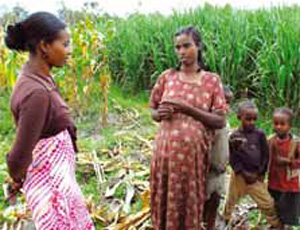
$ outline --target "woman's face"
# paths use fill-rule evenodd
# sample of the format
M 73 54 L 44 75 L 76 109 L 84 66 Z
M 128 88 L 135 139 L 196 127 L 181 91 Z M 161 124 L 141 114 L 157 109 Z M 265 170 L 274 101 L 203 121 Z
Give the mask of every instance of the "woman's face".
M 47 53 L 46 57 L 47 61 L 51 66 L 60 67 L 64 66 L 67 62 L 68 56 L 71 54 L 70 39 L 69 33 L 65 30 L 61 30 L 58 34 L 57 39 L 55 40 L 51 43 L 45 45 L 47 49 Z
M 182 34 L 180 35 L 175 37 L 174 43 L 175 47 L 175 51 L 180 61 L 183 65 L 191 65 L 197 62 L 198 56 L 199 47 L 196 45 L 191 35 L 186 34 Z

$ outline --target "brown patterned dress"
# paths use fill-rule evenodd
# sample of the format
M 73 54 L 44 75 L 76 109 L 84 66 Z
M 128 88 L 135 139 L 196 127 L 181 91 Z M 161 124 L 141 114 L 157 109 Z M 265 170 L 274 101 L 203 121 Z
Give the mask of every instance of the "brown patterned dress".
M 200 230 L 202 221 L 203 207 L 205 199 L 205 179 L 209 163 L 209 153 L 213 132 L 206 127 L 200 122 L 189 116 L 179 113 L 175 113 L 170 121 L 162 121 L 160 125 L 153 149 L 151 164 L 151 206 L 153 226 L 155 230 Z M 188 83 L 181 80 L 177 71 L 173 70 L 168 70 L 163 73 L 156 82 L 151 94 L 151 108 L 157 109 L 162 101 L 168 99 L 179 100 L 184 102 L 197 108 L 212 112 L 219 110 L 226 110 L 226 103 L 224 97 L 222 84 L 219 77 L 212 73 L 206 72 L 199 83 Z

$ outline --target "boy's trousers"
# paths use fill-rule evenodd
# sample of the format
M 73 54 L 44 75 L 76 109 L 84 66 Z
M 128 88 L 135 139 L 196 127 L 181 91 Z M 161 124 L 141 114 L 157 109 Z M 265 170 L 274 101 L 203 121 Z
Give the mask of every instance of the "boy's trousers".
M 280 222 L 277 216 L 273 198 L 271 196 L 268 191 L 266 184 L 259 180 L 252 184 L 247 184 L 244 179 L 242 175 L 232 172 L 231 174 L 228 192 L 227 193 L 225 208 L 223 216 L 224 216 L 225 220 L 230 220 L 233 211 L 240 198 L 244 197 L 245 195 L 249 195 L 255 201 L 262 213 L 266 216 L 267 220 L 271 226 L 279 226 Z

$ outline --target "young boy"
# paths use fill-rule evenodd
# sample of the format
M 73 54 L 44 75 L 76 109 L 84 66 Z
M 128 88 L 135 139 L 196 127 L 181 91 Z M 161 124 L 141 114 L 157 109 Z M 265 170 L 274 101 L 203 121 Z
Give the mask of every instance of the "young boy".
M 215 137 L 211 152 L 211 167 L 207 177 L 206 192 L 206 201 L 204 207 L 204 215 L 203 217 L 206 228 L 206 230 L 215 230 L 215 223 L 217 214 L 217 210 L 219 206 L 221 197 L 225 192 L 225 172 L 227 164 L 228 164 L 229 152 L 228 138 L 229 134 L 229 125 L 228 125 L 222 129 L 216 130 Z M 233 97 L 233 94 L 231 90 L 228 86 L 224 86 L 223 88 L 226 101 L 228 108 Z
M 245 101 L 238 105 L 237 117 L 240 122 L 240 127 L 231 134 L 229 138 L 230 160 L 230 166 L 232 167 L 233 171 L 231 175 L 228 194 L 227 195 L 224 213 L 224 219 L 228 222 L 234 209 L 240 198 L 244 197 L 246 195 L 250 195 L 253 200 L 257 203 L 258 207 L 264 215 L 266 215 L 268 223 L 271 225 L 271 229 L 275 229 L 280 226 L 280 222 L 277 217 L 273 199 L 268 192 L 267 187 L 262 181 L 267 170 L 269 158 L 269 151 L 266 137 L 263 131 L 256 128 L 255 123 L 258 117 L 258 110 L 255 104 L 250 101 Z
M 279 216 L 283 225 L 292 225 L 296 226 L 300 224 L 300 185 L 299 177 L 300 161 L 299 142 L 290 132 L 292 126 L 293 114 L 291 109 L 283 107 L 284 108 L 277 108 L 273 114 L 273 127 L 275 134 L 269 139 L 270 155 L 270 163 L 268 179 L 268 188 L 271 195 L 277 204 Z

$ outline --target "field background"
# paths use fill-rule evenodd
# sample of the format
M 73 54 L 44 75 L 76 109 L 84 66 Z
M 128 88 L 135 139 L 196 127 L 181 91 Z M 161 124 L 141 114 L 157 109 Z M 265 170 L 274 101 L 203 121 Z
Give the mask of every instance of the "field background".
M 69 105 L 78 128 L 80 152 L 77 156 L 77 177 L 85 195 L 93 219 L 97 225 L 97 229 L 151 229 L 149 206 L 149 181 L 151 146 L 157 127 L 155 123 L 151 121 L 149 107 L 149 96 L 153 85 L 160 73 L 166 69 L 178 65 L 173 46 L 173 36 L 177 29 L 183 26 L 193 25 L 201 32 L 205 45 L 204 50 L 205 58 L 210 70 L 219 74 L 224 84 L 232 86 L 235 97 L 228 119 L 233 128 L 238 126 L 234 113 L 237 102 L 248 97 L 258 104 L 260 112 L 259 127 L 265 130 L 267 134 L 272 134 L 271 115 L 274 108 L 281 106 L 291 107 L 298 115 L 300 88 L 299 80 L 300 58 L 300 7 L 271 8 L 252 11 L 233 9 L 229 6 L 218 8 L 209 5 L 182 13 L 175 12 L 169 16 L 158 14 L 143 15 L 136 13 L 124 18 L 95 14 L 91 4 L 79 12 L 64 8 L 58 12 L 59 17 L 67 22 L 72 38 L 73 54 L 69 64 L 61 69 L 55 69 L 53 74 L 63 96 Z M 7 175 L 5 160 L 5 155 L 9 150 L 13 142 L 15 130 L 9 108 L 9 99 L 21 65 L 26 62 L 27 55 L 9 51 L 4 44 L 4 29 L 9 24 L 25 17 L 27 12 L 17 7 L 0 18 L 0 177 L 0 184 L 4 186 Z M 4 191 L 0 189 L 0 227 L 8 227 L 15 224 L 11 229 L 26 222 L 28 216 L 23 207 L 23 197 L 19 197 L 17 209 L 11 209 L 4 197 Z M 255 208 L 246 218 L 251 227 L 256 226 L 259 214 Z M 253 209 L 251 202 L 246 199 L 242 210 Z M 298 134 L 298 119 L 295 119 L 293 133 Z M 262 230 L 266 220 L 262 219 Z

